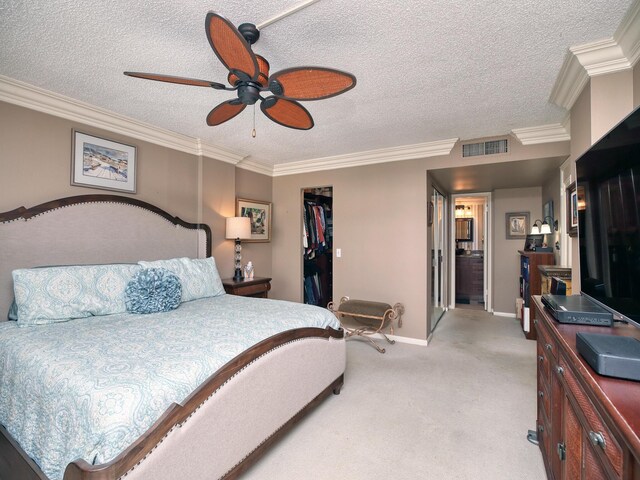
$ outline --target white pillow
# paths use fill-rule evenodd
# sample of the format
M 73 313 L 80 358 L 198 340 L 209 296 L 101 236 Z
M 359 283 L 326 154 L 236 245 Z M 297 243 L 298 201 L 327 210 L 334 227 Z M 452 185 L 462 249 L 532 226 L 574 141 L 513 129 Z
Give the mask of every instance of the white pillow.
M 180 279 L 182 286 L 182 302 L 189 301 L 200 298 L 217 296 L 225 293 L 225 291 L 216 266 L 214 257 L 210 257 L 203 259 L 191 259 L 185 257 L 166 260 L 148 261 L 139 261 L 138 264 L 145 268 L 163 268 L 175 274 Z

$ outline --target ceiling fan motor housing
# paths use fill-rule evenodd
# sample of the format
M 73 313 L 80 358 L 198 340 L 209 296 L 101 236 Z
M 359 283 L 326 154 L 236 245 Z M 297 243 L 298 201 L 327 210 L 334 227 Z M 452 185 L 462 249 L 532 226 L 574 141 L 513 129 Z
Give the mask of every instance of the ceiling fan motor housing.
M 256 103 L 260 97 L 260 86 L 258 83 L 250 81 L 246 81 L 244 82 L 240 82 L 237 92 L 239 98 L 241 102 L 247 105 L 252 105 Z

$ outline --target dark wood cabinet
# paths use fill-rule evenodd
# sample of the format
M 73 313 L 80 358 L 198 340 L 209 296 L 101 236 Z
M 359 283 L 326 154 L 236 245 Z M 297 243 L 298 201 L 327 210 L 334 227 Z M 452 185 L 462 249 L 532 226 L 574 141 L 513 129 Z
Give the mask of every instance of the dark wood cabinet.
M 253 279 L 248 279 L 239 281 L 235 281 L 231 278 L 225 279 L 222 280 L 226 293 L 235 295 L 244 296 L 266 298 L 268 297 L 268 292 L 271 288 L 270 282 L 272 278 L 260 277 L 256 277 Z
M 531 299 L 534 295 L 541 295 L 541 279 L 540 272 L 538 267 L 542 265 L 554 265 L 555 261 L 553 252 L 545 252 L 527 251 L 519 250 L 520 260 L 520 295 L 523 300 L 523 311 L 521 317 L 521 325 L 527 339 L 535 340 L 537 337 L 534 323 L 535 315 L 535 309 L 532 308 Z
M 535 322 L 538 335 L 537 342 L 538 412 L 537 425 L 538 439 L 548 478 L 554 480 L 640 480 L 640 382 L 606 377 L 597 374 L 582 358 L 576 350 L 575 335 L 579 331 L 629 336 L 640 339 L 640 329 L 626 325 L 617 325 L 611 328 L 576 325 L 558 324 L 541 304 L 540 296 L 533 298 L 533 307 L 537 312 Z
M 455 281 L 455 291 L 456 303 L 482 303 L 484 300 L 484 283 L 483 278 L 484 272 L 483 257 L 476 255 L 458 255 L 455 260 L 456 264 Z

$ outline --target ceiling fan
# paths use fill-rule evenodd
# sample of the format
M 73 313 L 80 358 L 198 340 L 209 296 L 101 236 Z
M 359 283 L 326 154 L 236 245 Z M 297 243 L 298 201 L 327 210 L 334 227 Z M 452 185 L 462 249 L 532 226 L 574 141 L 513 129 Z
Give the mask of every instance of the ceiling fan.
M 259 38 L 260 33 L 254 24 L 244 23 L 237 28 L 228 20 L 212 11 L 206 15 L 205 26 L 208 41 L 217 57 L 229 71 L 228 77 L 229 87 L 217 82 L 157 74 L 136 72 L 123 72 L 128 76 L 171 83 L 205 87 L 210 87 L 217 90 L 237 91 L 237 98 L 223 102 L 212 109 L 207 116 L 206 122 L 210 126 L 219 125 L 231 119 L 243 111 L 246 107 L 260 101 L 260 108 L 267 117 L 278 124 L 295 129 L 308 130 L 315 125 L 310 113 L 297 101 L 320 100 L 341 94 L 353 88 L 357 80 L 352 74 L 331 68 L 306 66 L 283 69 L 269 76 L 269 63 L 263 57 L 252 52 L 251 47 Z M 270 94 L 263 98 L 262 93 Z

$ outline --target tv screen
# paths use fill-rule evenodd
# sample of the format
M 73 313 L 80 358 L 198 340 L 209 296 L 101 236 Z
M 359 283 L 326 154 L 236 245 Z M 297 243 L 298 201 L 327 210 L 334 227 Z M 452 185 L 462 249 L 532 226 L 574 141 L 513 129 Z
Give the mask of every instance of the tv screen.
M 585 153 L 576 163 L 577 177 L 576 200 L 580 255 L 581 293 L 640 327 L 640 108 L 629 116 Z

